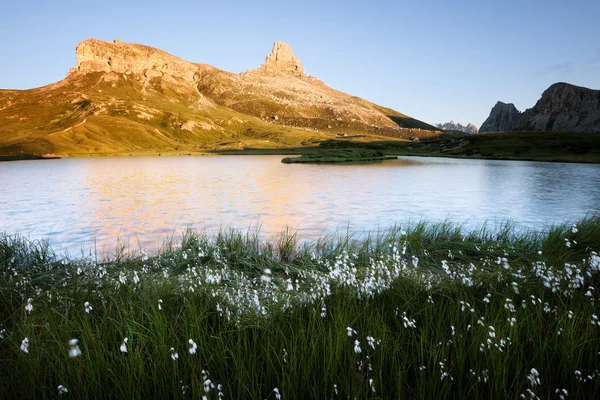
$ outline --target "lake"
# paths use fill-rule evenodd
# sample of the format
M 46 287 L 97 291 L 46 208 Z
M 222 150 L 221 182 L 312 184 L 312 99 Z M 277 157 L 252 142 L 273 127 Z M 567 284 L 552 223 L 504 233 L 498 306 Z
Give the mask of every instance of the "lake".
M 260 226 L 261 238 L 273 238 L 286 226 L 297 229 L 301 239 L 310 241 L 326 234 L 348 230 L 357 234 L 422 220 L 437 221 L 450 220 L 464 225 L 466 229 L 476 228 L 486 221 L 493 227 L 510 218 L 522 228 L 545 229 L 548 225 L 600 214 L 600 165 L 532 162 L 408 157 L 368 165 L 287 165 L 280 162 L 283 156 L 208 156 L 204 157 L 162 157 L 94 158 L 10 162 L 0 163 L 0 231 L 10 234 L 19 233 L 33 239 L 47 239 L 55 249 L 66 249 L 71 252 L 95 248 L 101 251 L 114 251 L 118 242 L 150 251 L 158 249 L 166 237 L 173 235 L 176 240 L 189 225 L 214 233 L 222 228 L 248 229 Z

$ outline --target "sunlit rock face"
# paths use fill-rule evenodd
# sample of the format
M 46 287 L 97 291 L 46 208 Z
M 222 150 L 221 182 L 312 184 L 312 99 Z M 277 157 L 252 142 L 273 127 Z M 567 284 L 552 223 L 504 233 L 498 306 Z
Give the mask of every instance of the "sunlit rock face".
M 278 41 L 274 43 L 271 54 L 266 57 L 264 62 L 261 66 L 259 70 L 268 73 L 285 73 L 302 77 L 305 76 L 304 68 L 299 59 L 294 54 L 289 44 Z
M 148 46 L 124 43 L 117 40 L 111 43 L 94 39 L 86 39 L 78 44 L 76 48 L 77 65 L 76 71 L 81 73 L 96 72 L 110 72 L 143 75 L 147 77 L 159 77 L 165 74 L 192 82 L 198 67 L 192 63 L 171 55 L 163 51 Z

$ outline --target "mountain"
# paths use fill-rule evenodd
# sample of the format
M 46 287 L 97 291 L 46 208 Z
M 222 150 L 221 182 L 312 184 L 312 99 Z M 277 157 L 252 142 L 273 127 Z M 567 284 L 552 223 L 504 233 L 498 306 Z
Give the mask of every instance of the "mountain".
M 259 68 L 238 74 L 226 72 L 209 65 L 189 62 L 155 48 L 142 45 L 86 39 L 76 46 L 77 66 L 71 69 L 65 79 L 44 87 L 27 90 L 0 90 L 0 154 L 8 155 L 29 154 L 64 154 L 169 151 L 193 151 L 207 149 L 275 148 L 311 145 L 341 133 L 374 135 L 404 138 L 431 135 L 438 131 L 435 127 L 392 110 L 330 88 L 318 79 L 308 75 L 288 44 L 276 42 L 271 53 Z
M 498 101 L 491 111 L 489 116 L 481 126 L 479 131 L 480 133 L 491 132 L 501 132 L 510 130 L 514 127 L 521 117 L 521 112 L 517 110 L 513 103 L 508 104 Z
M 443 130 L 450 131 L 455 131 L 468 133 L 473 134 L 477 134 L 478 130 L 476 126 L 471 123 L 469 123 L 465 126 L 459 123 L 455 123 L 453 120 L 451 121 L 443 124 L 439 123 L 435 126 Z
M 565 83 L 557 83 L 552 85 L 545 91 L 534 107 L 521 113 L 511 104 L 497 103 L 492 110 L 488 118 L 481 127 L 480 132 L 492 132 L 512 130 L 523 131 L 557 131 L 580 132 L 600 132 L 600 90 L 594 90 Z
M 513 130 L 546 130 L 580 132 L 600 132 L 600 90 L 594 90 L 565 83 L 556 83 L 548 88 L 534 107 L 525 111 Z

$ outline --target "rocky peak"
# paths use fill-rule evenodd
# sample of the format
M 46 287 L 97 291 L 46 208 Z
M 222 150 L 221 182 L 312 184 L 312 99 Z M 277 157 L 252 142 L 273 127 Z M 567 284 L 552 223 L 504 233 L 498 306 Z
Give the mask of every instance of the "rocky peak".
M 474 134 L 478 133 L 478 129 L 474 124 L 470 123 L 469 122 L 465 128 L 465 132 L 469 133 L 473 133 Z
M 529 109 L 523 113 L 523 117 L 515 127 L 516 130 L 546 130 L 580 132 L 600 132 L 600 91 L 560 82 L 552 85 L 544 91 L 540 99 L 533 108 Z
M 198 68 L 193 64 L 162 51 L 148 46 L 126 43 L 116 40 L 112 43 L 94 39 L 86 39 L 78 44 L 76 48 L 77 67 L 71 71 L 76 73 L 107 72 L 140 74 L 149 77 L 159 77 L 166 74 L 172 77 L 179 78 L 192 82 Z
M 262 72 L 270 74 L 285 73 L 301 77 L 305 76 L 304 68 L 299 59 L 294 54 L 289 44 L 278 41 L 274 43 L 271 54 L 266 57 L 264 62 L 259 69 Z
M 450 122 L 442 124 L 436 124 L 437 127 L 443 130 L 448 131 L 455 131 L 469 133 L 474 134 L 478 133 L 477 127 L 471 123 L 469 123 L 465 126 L 452 120 Z
M 522 113 L 511 103 L 505 103 L 498 101 L 491 111 L 489 116 L 481 126 L 479 131 L 480 133 L 489 132 L 501 132 L 513 129 L 521 117 Z

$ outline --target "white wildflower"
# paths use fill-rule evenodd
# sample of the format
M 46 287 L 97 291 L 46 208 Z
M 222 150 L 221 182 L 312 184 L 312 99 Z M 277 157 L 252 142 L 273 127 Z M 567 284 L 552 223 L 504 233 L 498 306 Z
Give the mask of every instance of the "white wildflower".
M 361 353 L 362 349 L 361 351 L 360 342 L 357 340 L 355 340 L 354 345 L 354 349 L 355 353 Z
M 28 313 L 29 315 L 33 309 L 32 302 L 32 298 L 28 298 L 27 302 L 27 306 L 26 304 L 25 309 Z
M 281 399 L 281 395 L 278 388 L 274 388 L 273 391 L 275 394 L 275 396 L 276 400 L 280 400 Z
M 158 310 L 162 310 L 162 305 L 163 301 L 162 299 L 158 299 Z
M 123 340 L 122 344 L 120 346 L 120 350 L 122 353 L 126 353 L 128 352 L 127 347 L 128 338 L 126 336 Z
M 25 338 L 24 338 L 20 346 L 20 348 L 23 352 L 27 354 L 28 352 L 29 343 L 29 339 L 27 337 Z
M 66 393 L 68 393 L 68 391 L 66 387 L 62 385 L 60 385 L 57 387 L 58 395 L 62 395 Z
M 195 354 L 197 349 L 197 344 L 191 339 L 189 339 L 188 343 L 189 343 L 191 347 L 189 349 L 189 353 L 191 354 Z
M 69 342 L 70 348 L 68 353 L 70 358 L 74 358 L 80 356 L 82 353 L 78 345 L 78 339 L 74 338 L 76 339 L 71 339 Z
M 539 372 L 534 368 L 533 367 L 530 371 L 530 373 L 527 377 L 527 378 L 530 383 L 530 385 L 534 387 L 541 384 Z
M 93 311 L 93 307 L 90 304 L 90 303 L 86 301 L 84 304 L 84 306 L 85 312 L 89 314 L 92 309 Z
M 368 335 L 366 339 L 368 344 L 368 345 L 372 347 L 374 350 L 375 348 L 375 339 L 373 337 L 369 336 Z
M 176 352 L 174 348 L 170 348 L 170 351 L 172 360 L 176 361 L 179 357 L 178 353 Z

